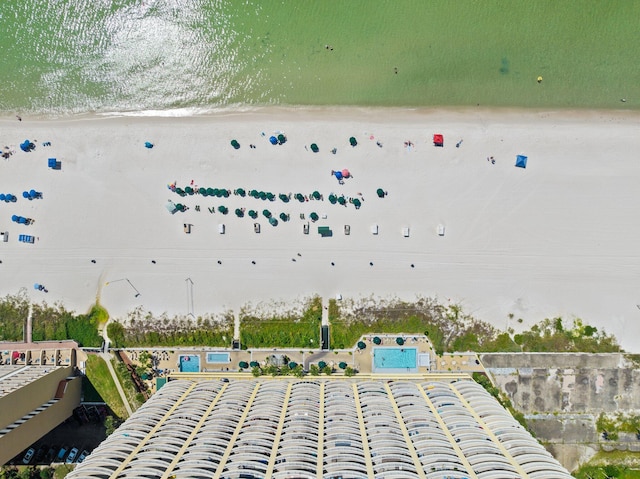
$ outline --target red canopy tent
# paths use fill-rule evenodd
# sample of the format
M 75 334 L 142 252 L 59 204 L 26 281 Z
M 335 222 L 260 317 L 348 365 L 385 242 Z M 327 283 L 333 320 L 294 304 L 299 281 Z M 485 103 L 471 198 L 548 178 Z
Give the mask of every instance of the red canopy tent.
M 443 135 L 441 134 L 434 134 L 433 136 L 433 140 L 434 146 L 443 147 L 444 141 Z

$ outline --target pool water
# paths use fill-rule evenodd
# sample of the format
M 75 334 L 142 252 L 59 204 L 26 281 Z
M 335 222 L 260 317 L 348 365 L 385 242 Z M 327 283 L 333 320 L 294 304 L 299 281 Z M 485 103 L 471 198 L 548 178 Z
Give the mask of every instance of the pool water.
M 206 362 L 209 363 L 222 363 L 226 364 L 230 362 L 230 354 L 225 352 L 211 352 L 206 354 Z
M 200 372 L 200 357 L 196 355 L 181 355 L 179 358 L 179 368 L 181 372 Z
M 417 348 L 373 348 L 373 372 L 417 372 Z

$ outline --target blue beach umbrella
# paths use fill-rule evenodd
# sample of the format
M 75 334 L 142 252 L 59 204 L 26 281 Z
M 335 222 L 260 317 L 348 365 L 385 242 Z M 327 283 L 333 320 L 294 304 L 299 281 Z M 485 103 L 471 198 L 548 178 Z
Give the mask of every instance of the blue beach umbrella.
M 343 177 L 343 175 L 341 171 L 334 171 L 334 176 L 335 174 L 336 179 L 341 180 Z
M 32 198 L 36 198 L 40 196 L 40 195 L 36 190 L 32 189 L 29 192 L 29 196 Z
M 17 222 L 19 221 L 19 217 L 16 215 L 12 215 L 12 217 L 11 218 L 13 222 Z
M 150 142 L 146 141 L 144 144 L 145 148 L 150 149 L 154 147 L 154 145 Z
M 27 199 L 31 199 L 30 194 L 29 196 L 29 192 L 25 191 L 24 191 L 22 195 L 23 195 L 23 198 Z
M 278 144 L 278 140 L 275 136 L 271 136 L 269 139 L 269 140 L 272 145 L 276 145 Z
M 0 201 L 5 201 L 6 199 L 6 195 L 4 193 L 0 193 Z
M 42 286 L 38 283 L 34 283 L 34 289 L 39 290 L 40 290 L 40 286 Z
M 21 215 L 18 220 L 19 223 L 21 224 L 25 224 L 27 223 L 27 219 L 25 217 L 21 217 Z

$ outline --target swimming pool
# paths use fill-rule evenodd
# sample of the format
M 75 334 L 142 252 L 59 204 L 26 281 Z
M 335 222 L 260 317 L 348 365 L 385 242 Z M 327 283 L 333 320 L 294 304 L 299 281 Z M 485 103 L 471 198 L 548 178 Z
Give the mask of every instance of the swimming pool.
M 200 372 L 200 357 L 197 355 L 179 355 L 179 366 L 180 372 Z
M 417 348 L 378 348 L 373 348 L 373 359 L 372 372 L 385 372 L 410 373 L 417 372 Z
M 222 363 L 226 364 L 230 362 L 230 354 L 226 352 L 208 352 L 206 355 L 206 363 Z

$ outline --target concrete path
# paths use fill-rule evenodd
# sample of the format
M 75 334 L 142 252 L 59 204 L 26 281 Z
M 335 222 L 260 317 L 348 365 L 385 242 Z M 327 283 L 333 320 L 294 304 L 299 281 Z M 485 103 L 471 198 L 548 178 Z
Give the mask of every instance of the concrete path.
M 107 366 L 121 398 L 129 416 L 133 415 L 133 412 L 128 401 L 113 367 L 111 363 L 112 356 L 108 353 L 100 353 L 100 357 L 106 362 Z

